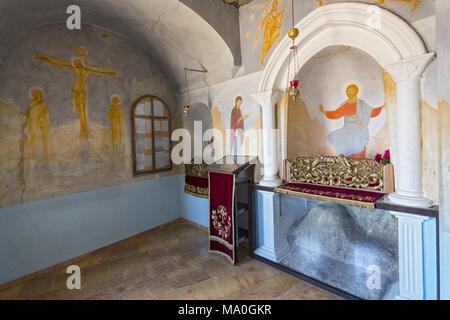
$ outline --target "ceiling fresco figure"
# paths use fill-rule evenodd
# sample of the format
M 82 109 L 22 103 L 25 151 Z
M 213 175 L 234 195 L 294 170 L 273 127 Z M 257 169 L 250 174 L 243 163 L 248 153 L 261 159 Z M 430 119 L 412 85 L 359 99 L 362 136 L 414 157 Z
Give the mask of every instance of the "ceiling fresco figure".
M 77 48 L 75 51 L 78 57 L 72 60 L 72 61 L 38 53 L 36 57 L 40 60 L 62 68 L 68 69 L 74 72 L 75 76 L 75 82 L 72 91 L 72 97 L 74 109 L 79 114 L 80 120 L 80 138 L 88 138 L 89 134 L 88 113 L 88 100 L 87 81 L 90 74 L 93 74 L 101 76 L 115 76 L 119 73 L 111 69 L 89 65 L 87 61 L 88 52 L 86 48 Z
M 329 120 L 336 120 L 344 118 L 344 127 L 331 133 L 328 138 L 331 143 L 337 150 L 342 155 L 361 159 L 366 157 L 366 151 L 370 136 L 368 126 L 371 119 L 379 116 L 383 110 L 384 106 L 373 108 L 367 104 L 364 100 L 358 98 L 359 88 L 356 84 L 352 84 L 347 87 L 346 92 L 348 100 L 335 110 L 331 111 L 326 111 L 324 106 L 320 104 L 320 110 Z
M 48 108 L 44 101 L 44 95 L 42 89 L 36 88 L 31 90 L 31 97 L 32 99 L 29 105 L 27 119 L 27 144 L 28 150 L 32 155 L 35 150 L 36 140 L 39 134 L 42 141 L 43 148 L 45 157 L 48 155 L 48 141 L 49 123 L 49 119 Z
M 270 6 L 266 7 L 266 13 L 262 18 L 258 29 L 257 38 L 257 42 L 261 37 L 262 32 L 263 34 L 263 41 L 261 58 L 260 62 L 262 66 L 263 65 L 268 54 L 273 45 L 279 40 L 280 36 L 280 30 L 282 26 L 285 12 L 286 9 L 280 10 L 280 0 L 273 0 Z
M 422 4 L 422 0 L 377 0 L 377 3 L 381 5 L 383 5 L 388 1 L 404 2 L 410 4 L 411 4 L 413 12 L 417 10 L 418 7 Z

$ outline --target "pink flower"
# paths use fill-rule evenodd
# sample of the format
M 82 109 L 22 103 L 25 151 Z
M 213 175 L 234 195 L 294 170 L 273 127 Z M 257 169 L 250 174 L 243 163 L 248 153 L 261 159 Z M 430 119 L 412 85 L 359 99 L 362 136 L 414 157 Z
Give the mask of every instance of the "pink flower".
M 382 159 L 382 156 L 379 152 L 375 157 L 375 161 L 378 161 L 376 162 L 381 163 Z
M 386 160 L 390 160 L 391 156 L 390 151 L 391 150 L 387 149 L 384 154 L 383 158 Z

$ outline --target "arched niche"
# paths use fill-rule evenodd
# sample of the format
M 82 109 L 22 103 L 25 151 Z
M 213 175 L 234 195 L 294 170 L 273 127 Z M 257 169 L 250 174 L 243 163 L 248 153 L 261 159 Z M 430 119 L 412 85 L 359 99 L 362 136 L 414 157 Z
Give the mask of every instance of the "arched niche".
M 190 111 L 188 115 L 184 119 L 184 128 L 190 132 L 192 139 L 191 153 L 193 158 L 195 156 L 194 149 L 194 141 L 203 141 L 202 146 L 202 153 L 208 142 L 202 140 L 206 131 L 212 129 L 212 122 L 211 113 L 209 107 L 205 103 L 201 102 L 197 102 L 190 105 Z M 199 129 L 195 130 L 195 125 L 196 123 Z
M 389 11 L 375 6 L 361 3 L 346 2 L 323 6 L 313 11 L 296 25 L 300 32 L 300 36 L 297 42 L 300 68 L 315 55 L 325 48 L 332 46 L 350 46 L 364 51 L 376 60 L 392 77 L 397 85 L 397 113 L 394 133 L 391 138 L 395 145 L 397 178 L 396 185 L 397 192 L 390 196 L 391 200 L 407 206 L 430 206 L 433 202 L 424 196 L 422 185 L 421 142 L 421 116 L 420 112 L 421 100 L 421 78 L 425 69 L 436 55 L 428 52 L 422 40 L 415 30 L 402 19 Z M 269 132 L 276 127 L 275 120 L 275 107 L 287 84 L 287 73 L 291 41 L 286 35 L 271 55 L 262 73 L 258 94 L 253 96 L 261 105 L 263 110 L 264 148 L 264 177 L 261 183 L 270 186 L 277 185 L 281 182 L 279 178 L 279 164 L 286 156 L 285 128 L 281 128 L 281 135 L 274 135 Z M 281 120 L 287 115 L 280 115 Z
M 334 155 L 352 156 L 350 149 L 354 148 L 364 154 L 356 155 L 362 157 L 374 158 L 377 153 L 381 153 L 390 148 L 390 135 L 389 120 L 396 110 L 395 101 L 395 87 L 392 88 L 392 79 L 371 56 L 360 50 L 349 46 L 332 46 L 324 49 L 317 54 L 305 64 L 296 77 L 302 83 L 303 89 L 296 104 L 291 98 L 288 107 L 286 144 L 287 158 L 292 159 L 303 156 Z M 326 111 L 336 110 L 347 101 L 346 88 L 354 83 L 359 89 L 357 97 L 373 110 L 367 125 L 369 136 L 368 142 L 364 147 L 354 146 L 362 141 L 354 141 L 352 134 L 348 134 L 345 139 L 339 140 L 340 145 L 335 145 L 330 138 L 330 134 L 344 128 L 344 118 L 337 112 L 333 113 L 334 118 L 330 118 L 321 113 L 319 106 L 323 105 Z
M 321 50 L 330 46 L 342 45 L 357 48 L 369 54 L 382 66 L 389 66 L 410 58 L 418 57 L 427 54 L 427 50 L 422 39 L 410 25 L 398 16 L 385 9 L 377 7 L 377 17 L 374 12 L 374 6 L 361 3 L 337 3 L 321 7 L 313 11 L 296 25 L 300 32 L 300 38 L 297 44 L 299 52 L 299 62 L 300 68 Z M 265 92 L 271 90 L 284 90 L 286 86 L 286 75 L 288 67 L 289 52 L 292 42 L 286 35 L 270 57 L 264 69 L 259 86 L 259 92 Z M 380 26 L 375 25 L 373 20 L 379 16 Z

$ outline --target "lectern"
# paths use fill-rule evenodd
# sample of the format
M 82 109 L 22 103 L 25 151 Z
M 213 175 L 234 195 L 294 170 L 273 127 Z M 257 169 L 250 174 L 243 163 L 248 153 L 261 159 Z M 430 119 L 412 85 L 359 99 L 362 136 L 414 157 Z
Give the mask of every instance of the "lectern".
M 237 250 L 239 245 L 247 241 L 252 237 L 249 226 L 249 203 L 248 198 L 249 186 L 253 184 L 255 175 L 256 157 L 236 156 L 227 156 L 206 168 L 209 175 L 209 248 L 210 252 L 222 255 L 233 264 L 238 262 Z

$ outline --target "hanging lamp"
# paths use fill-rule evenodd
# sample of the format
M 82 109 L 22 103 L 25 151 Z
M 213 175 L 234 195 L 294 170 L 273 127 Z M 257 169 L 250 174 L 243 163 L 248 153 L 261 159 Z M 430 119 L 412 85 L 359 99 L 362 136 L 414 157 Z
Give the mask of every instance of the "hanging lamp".
M 187 75 L 188 70 L 189 69 L 185 68 L 185 86 L 186 90 L 185 101 L 183 108 L 183 112 L 186 117 L 188 116 L 190 112 L 190 108 L 189 101 L 190 100 L 189 95 L 189 88 L 188 84 Z
M 295 104 L 296 103 L 300 94 L 301 88 L 299 80 L 296 77 L 299 71 L 299 67 L 298 48 L 295 43 L 297 38 L 299 35 L 299 29 L 295 27 L 295 11 L 294 0 L 292 0 L 292 27 L 288 32 L 288 36 L 292 41 L 292 45 L 290 48 L 288 69 L 287 78 L 287 89 L 286 91 L 293 100 Z
M 196 69 L 188 68 L 184 68 L 185 74 L 185 87 L 186 89 L 185 100 L 183 108 L 183 112 L 186 117 L 189 115 L 190 111 L 190 103 L 189 105 L 190 97 L 190 92 L 189 85 L 187 77 L 189 71 L 190 72 L 203 73 L 205 74 L 209 71 L 202 65 L 201 64 L 202 69 Z

